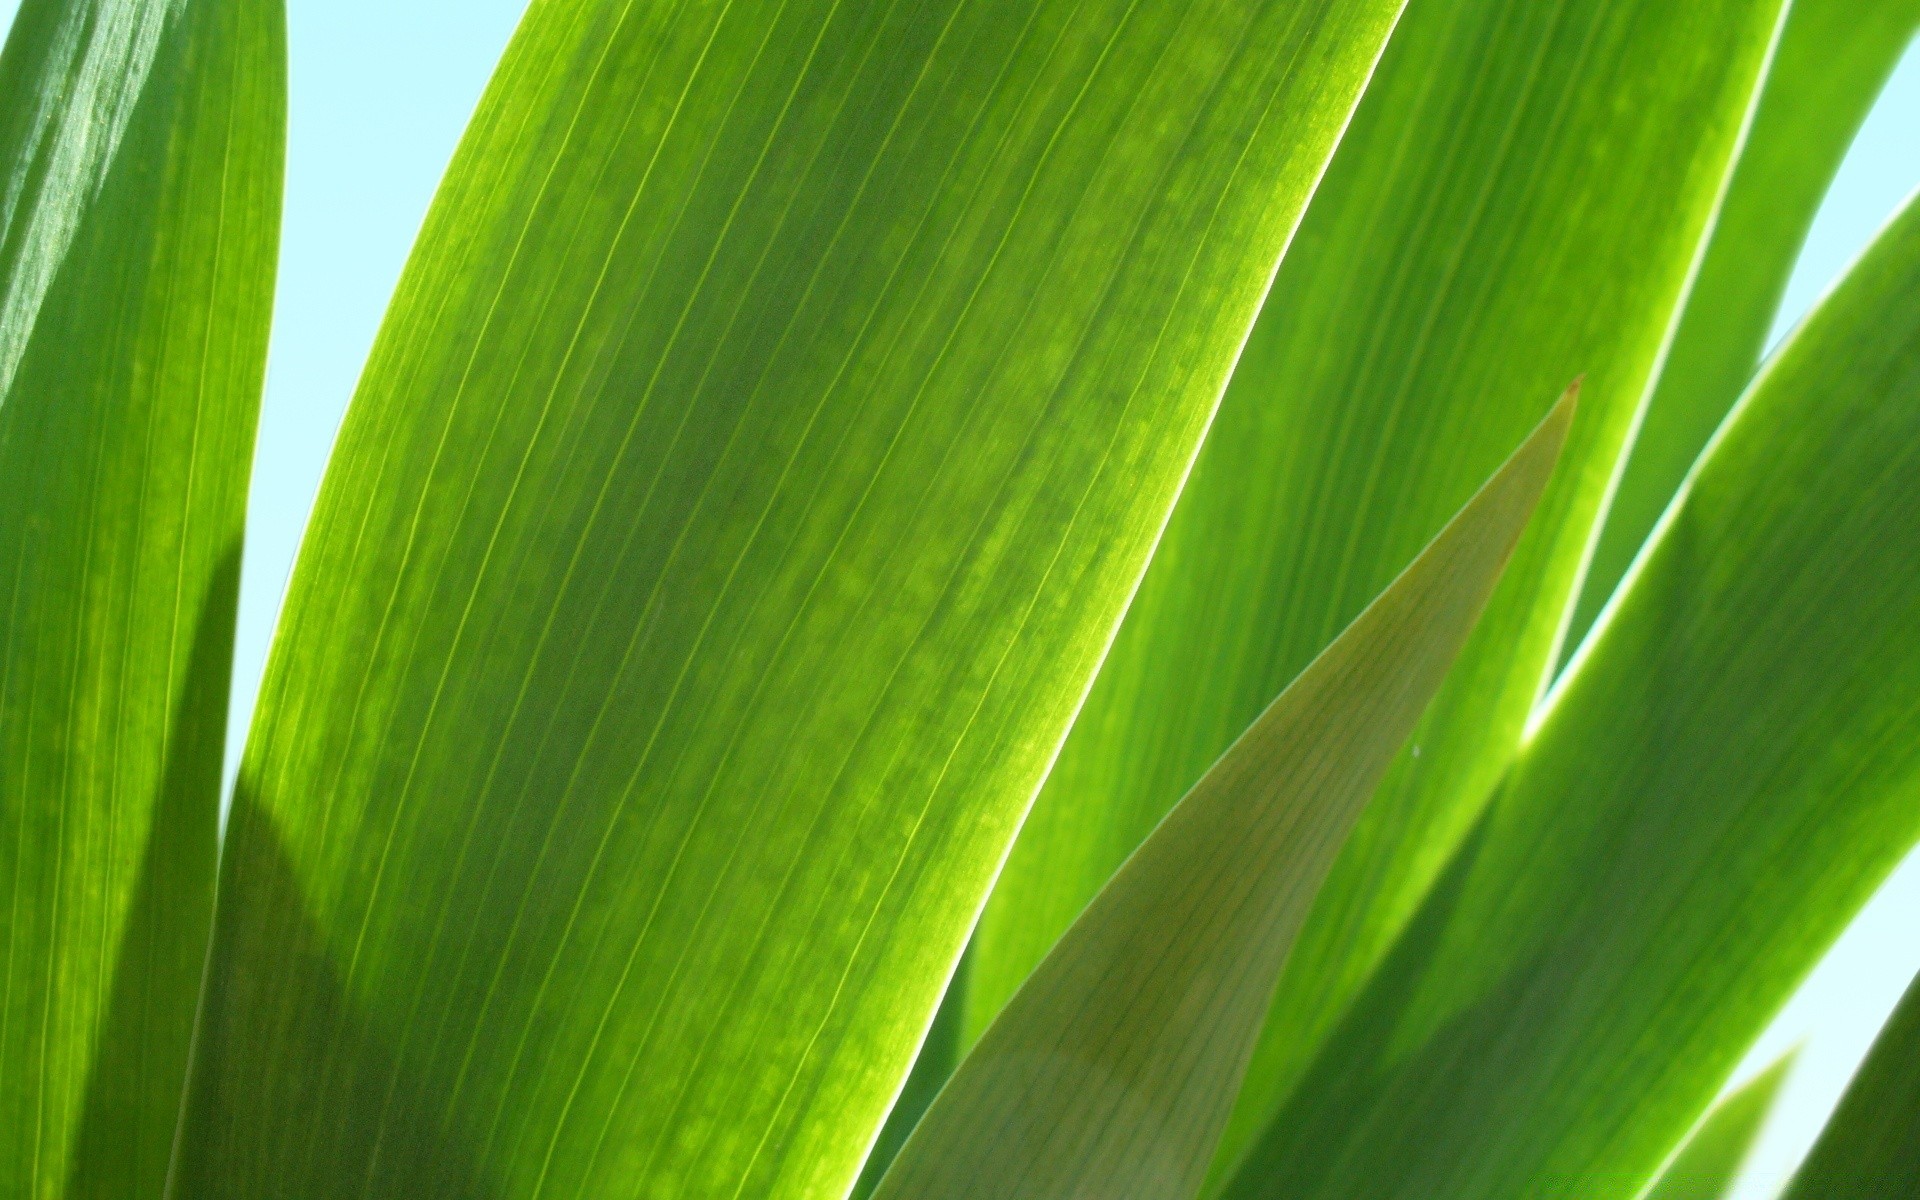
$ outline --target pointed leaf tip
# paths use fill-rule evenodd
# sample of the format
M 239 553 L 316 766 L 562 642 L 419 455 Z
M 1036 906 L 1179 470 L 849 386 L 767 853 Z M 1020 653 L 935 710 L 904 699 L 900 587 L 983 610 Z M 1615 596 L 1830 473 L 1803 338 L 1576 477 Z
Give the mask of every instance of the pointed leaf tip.
M 1197 1191 L 1235 1097 L 1279 971 L 1327 871 L 1355 819 L 1471 631 L 1553 471 L 1575 407 L 1571 388 L 1523 444 L 1389 588 L 1269 706 L 1117 873 L 990 1026 L 911 1138 L 877 1192 L 877 1200 L 1127 1195 L 1131 1200 L 1185 1200 Z

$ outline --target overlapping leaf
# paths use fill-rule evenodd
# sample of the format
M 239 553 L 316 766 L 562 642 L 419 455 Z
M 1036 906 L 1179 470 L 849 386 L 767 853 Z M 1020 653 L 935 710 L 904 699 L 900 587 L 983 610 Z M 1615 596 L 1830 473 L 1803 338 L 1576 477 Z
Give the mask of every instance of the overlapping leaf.
M 1544 680 L 1592 523 L 1721 189 L 1782 7 L 1776 0 L 1568 0 L 1414 0 L 1282 269 L 1160 550 L 983 919 L 968 1006 L 976 1034 L 1133 846 L 1293 675 L 1408 562 L 1539 417 L 1567 380 L 1585 373 L 1586 387 L 1562 471 L 1456 672 L 1362 819 L 1292 960 L 1225 1151 L 1229 1158 L 1264 1121 L 1466 833 L 1513 750 Z
M 1570 395 L 1397 580 L 1276 699 L 1129 859 L 987 1030 L 919 1125 L 881 1186 L 879 1200 L 1042 1200 L 1113 1195 L 1138 1200 L 1188 1200 L 1202 1182 L 1264 1018 L 1277 974 L 1347 833 L 1472 629 L 1552 472 L 1574 410 Z
M 1778 1061 L 1716 1104 L 1647 1193 L 1646 1200 L 1722 1200 L 1728 1194 L 1770 1111 L 1792 1060 L 1791 1055 Z
M 231 818 L 212 982 L 180 1157 L 184 1195 L 830 1196 L 851 1184 L 1006 848 L 1131 594 L 1284 245 L 1397 13 L 1396 0 L 1301 4 L 1286 0 L 737 0 L 733 3 L 548 0 L 531 8 L 449 173 L 348 418 L 291 589 Z
M 1878 1039 L 1815 1146 L 1787 1189 L 1786 1200 L 1836 1200 L 1841 1197 L 1873 1197 L 1877 1200 L 1909 1200 L 1920 1195 L 1920 982 L 1913 984 Z
M 278 223 L 284 110 L 283 48 L 279 7 L 254 0 L 27 0 L 0 62 L 0 159 L 8 169 L 0 210 L 0 687 L 0 1196 L 159 1200 L 175 1125 L 211 913 L 220 770 L 245 487 L 264 361 Z
M 1706 442 L 1758 368 L 1763 345 L 1808 228 L 1850 141 L 1920 23 L 1920 0 L 1794 0 L 1723 206 L 1607 515 L 1570 633 L 1569 651 L 1602 606 Z
M 1920 208 L 1909 206 L 1755 383 L 1697 467 L 1612 611 L 1604 615 L 1505 783 L 1471 858 L 1426 909 L 1239 1173 L 1231 1196 L 1443 1199 L 1565 1191 L 1633 1195 L 1695 1118 L 1777 1006 L 1920 833 L 1920 639 L 1920 289 Z

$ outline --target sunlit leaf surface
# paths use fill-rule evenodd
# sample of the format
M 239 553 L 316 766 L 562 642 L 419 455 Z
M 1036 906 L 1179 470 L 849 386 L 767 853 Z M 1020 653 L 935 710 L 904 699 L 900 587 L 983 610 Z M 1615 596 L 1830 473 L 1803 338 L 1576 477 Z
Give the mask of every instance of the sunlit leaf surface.
M 1778 1061 L 1716 1104 L 1646 1194 L 1646 1200 L 1722 1200 L 1728 1193 L 1769 1114 L 1780 1087 L 1793 1060 L 1791 1055 Z
M 1229 1159 L 1265 1122 L 1469 829 L 1514 748 L 1544 680 L 1592 523 L 1720 190 L 1781 8 L 1778 0 L 1567 0 L 1416 0 L 1409 7 L 1280 274 L 1143 588 L 1015 851 L 982 923 L 967 1019 L 976 1034 L 1129 851 L 1265 705 L 1422 547 L 1535 423 L 1570 378 L 1587 380 L 1564 465 L 1454 675 L 1360 822 L 1291 961 L 1223 1154 Z
M 1552 472 L 1574 410 L 1570 395 L 1415 561 L 1245 732 L 1124 865 L 983 1035 L 919 1125 L 881 1186 L 878 1200 L 1045 1200 L 1110 1196 L 1141 1200 L 1187 1200 L 1202 1182 L 1260 1028 L 1278 971 L 1346 834 L 1471 631 Z
M 1703 458 L 1600 631 L 1574 663 L 1475 837 L 1240 1172 L 1232 1196 L 1445 1199 L 1581 1191 L 1634 1195 L 1697 1117 L 1774 1011 L 1920 833 L 1920 540 L 1920 208 L 1908 207 L 1761 376 Z
M 1608 514 L 1566 647 L 1570 651 L 1607 598 L 1704 445 L 1758 368 L 1764 343 L 1809 226 L 1858 127 L 1920 25 L 1920 0 L 1795 0 L 1709 246 Z
M 158 1200 L 164 1182 L 211 915 L 220 771 L 245 488 L 264 362 L 278 228 L 284 109 L 284 59 L 279 6 L 250 0 L 28 0 L 17 14 L 0 68 L 0 408 L 0 975 L 0 1197 Z
M 530 9 L 449 172 L 350 412 L 295 574 L 233 806 L 208 1006 L 179 1163 L 185 1196 L 811 1197 L 841 1194 L 854 1180 L 999 864 L 1131 595 L 1284 246 L 1386 38 L 1398 1 L 1197 0 L 735 0 L 731 3 L 543 0 Z

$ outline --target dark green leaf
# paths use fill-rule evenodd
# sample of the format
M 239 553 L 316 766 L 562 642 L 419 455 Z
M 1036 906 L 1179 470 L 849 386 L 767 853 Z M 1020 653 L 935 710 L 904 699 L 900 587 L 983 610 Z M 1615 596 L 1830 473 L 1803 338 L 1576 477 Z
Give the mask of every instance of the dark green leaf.
M 1909 1200 L 1920 1195 L 1920 981 L 1915 981 L 1884 1028 L 1834 1114 L 1786 1193 L 1786 1200 L 1839 1200 L 1856 1197 L 1877 1200 Z
M 0 730 L 0 963 L 0 1194 L 10 1198 L 95 1197 L 158 1200 L 166 1172 L 211 917 L 223 737 L 246 482 L 265 356 L 278 226 L 284 115 L 284 54 L 279 6 L 254 0 L 27 0 L 0 60 L 0 154 L 8 179 L 0 204 Z

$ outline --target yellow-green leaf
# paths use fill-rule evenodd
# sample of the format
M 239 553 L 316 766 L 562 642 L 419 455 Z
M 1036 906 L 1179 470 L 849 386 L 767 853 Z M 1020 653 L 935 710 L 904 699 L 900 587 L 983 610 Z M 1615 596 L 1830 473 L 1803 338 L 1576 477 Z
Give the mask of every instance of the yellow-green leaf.
M 1754 374 L 1801 244 L 1849 143 L 1920 24 L 1920 0 L 1794 0 L 1722 209 L 1606 517 L 1565 648 L 1569 651 L 1590 625 L 1710 436 Z
M 877 1192 L 877 1200 L 1044 1200 L 1109 1196 L 1140 1200 L 1187 1200 L 1200 1185 L 1235 1097 L 1281 965 L 1346 834 L 1472 629 L 1551 475 L 1574 410 L 1571 394 L 1391 586 L 1283 692 L 1172 811 L 1081 916 L 981 1037 L 916 1129 Z
M 1714 1105 L 1647 1193 L 1646 1200 L 1724 1200 L 1766 1120 L 1793 1059 L 1790 1053 Z
M 853 1182 L 1007 847 L 1132 593 L 1279 257 L 1395 18 L 1399 0 L 731 0 L 538 0 L 517 33 L 441 189 L 349 414 L 296 569 L 233 806 L 207 1008 L 180 1158 L 183 1195 L 812 1197 L 840 1194 Z
M 1132 848 L 1272 697 L 1410 560 L 1534 424 L 1569 378 L 1587 379 L 1564 465 L 1460 664 L 1350 839 L 1280 984 L 1275 1011 L 1222 1154 L 1230 1160 L 1268 1117 L 1468 831 L 1518 743 L 1526 715 L 1543 687 L 1593 522 L 1722 188 L 1782 7 L 1778 0 L 1413 0 L 1282 268 L 1153 565 L 983 917 L 966 1022 L 975 1035 Z
M 1540 718 L 1455 879 L 1429 903 L 1242 1168 L 1230 1196 L 1458 1200 L 1579 1190 L 1596 1196 L 1637 1193 L 1816 958 L 1920 835 L 1920 521 L 1920 208 L 1910 204 L 1762 374 L 1724 425 Z

